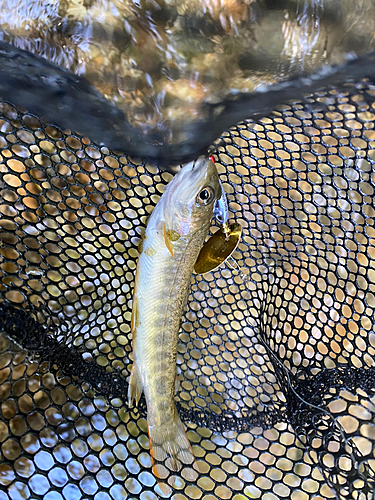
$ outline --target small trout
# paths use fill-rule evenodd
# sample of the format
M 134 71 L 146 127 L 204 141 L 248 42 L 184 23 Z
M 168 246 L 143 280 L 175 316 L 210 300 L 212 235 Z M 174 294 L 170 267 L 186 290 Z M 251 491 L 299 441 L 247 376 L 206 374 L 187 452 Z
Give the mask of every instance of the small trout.
M 201 158 L 184 166 L 167 186 L 149 219 L 143 240 L 137 265 L 133 302 L 131 326 L 133 339 L 132 344 L 134 361 L 130 378 L 128 397 L 130 407 L 134 399 L 137 405 L 143 391 L 147 405 L 147 418 L 150 452 L 153 462 L 153 472 L 158 479 L 165 477 L 165 468 L 156 462 L 167 460 L 166 464 L 173 470 L 180 470 L 183 464 L 190 464 L 194 462 L 194 456 L 175 405 L 174 398 L 177 379 L 176 361 L 179 329 L 182 315 L 187 302 L 194 265 L 209 229 L 215 205 L 222 193 L 216 168 L 210 159 Z

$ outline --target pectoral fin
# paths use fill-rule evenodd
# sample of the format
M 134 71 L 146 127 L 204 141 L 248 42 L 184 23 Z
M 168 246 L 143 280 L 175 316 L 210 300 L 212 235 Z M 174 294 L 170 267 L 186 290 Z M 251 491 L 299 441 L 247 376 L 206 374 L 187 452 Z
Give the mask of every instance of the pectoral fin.
M 179 240 L 181 236 L 178 232 L 172 229 L 167 229 L 166 224 L 167 223 L 163 222 L 163 228 L 164 242 L 172 257 L 173 259 L 174 255 L 174 250 L 173 243 Z
M 166 229 L 165 223 L 164 222 L 163 227 L 164 241 L 166 246 L 170 253 L 173 259 L 174 256 L 173 251 L 173 245 L 172 240 L 168 237 L 168 233 Z
M 143 386 L 139 369 L 137 364 L 134 361 L 131 373 L 129 382 L 128 395 L 128 401 L 129 407 L 132 407 L 133 400 L 135 400 L 136 407 L 137 406 L 143 391 Z

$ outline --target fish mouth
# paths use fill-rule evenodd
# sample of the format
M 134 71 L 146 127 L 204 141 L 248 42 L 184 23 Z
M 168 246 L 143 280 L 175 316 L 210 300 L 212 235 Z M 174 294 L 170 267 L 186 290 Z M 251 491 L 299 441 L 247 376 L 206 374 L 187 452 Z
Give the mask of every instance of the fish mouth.
M 208 160 L 208 157 L 200 157 L 192 162 L 192 166 L 191 171 L 199 171 L 202 167 L 206 165 Z

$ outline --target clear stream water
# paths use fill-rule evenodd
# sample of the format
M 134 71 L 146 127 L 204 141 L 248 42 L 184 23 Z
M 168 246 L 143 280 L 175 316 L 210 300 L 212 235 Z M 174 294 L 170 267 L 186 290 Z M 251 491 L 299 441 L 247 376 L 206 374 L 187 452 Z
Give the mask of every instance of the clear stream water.
M 180 130 L 202 118 L 204 105 L 217 104 L 226 99 L 255 91 L 303 72 L 314 72 L 325 64 L 343 63 L 348 55 L 360 55 L 375 49 L 375 0 L 214 0 L 49 0 L 0 0 L 0 40 L 40 56 L 87 79 L 106 99 L 124 113 L 130 125 L 145 134 L 157 132 L 161 134 L 161 143 L 185 139 Z

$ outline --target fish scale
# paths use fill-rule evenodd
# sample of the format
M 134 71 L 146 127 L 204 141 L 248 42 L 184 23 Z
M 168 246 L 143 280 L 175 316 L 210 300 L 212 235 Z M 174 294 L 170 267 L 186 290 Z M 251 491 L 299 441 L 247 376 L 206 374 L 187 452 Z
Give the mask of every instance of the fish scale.
M 174 400 L 177 372 L 176 364 L 178 339 L 181 318 L 188 298 L 192 273 L 197 257 L 207 235 L 213 214 L 213 208 L 221 192 L 217 171 L 211 160 L 204 158 L 184 166 L 168 185 L 149 219 L 137 265 L 133 302 L 132 321 L 133 349 L 134 362 L 129 385 L 129 405 L 134 400 L 138 402 L 140 395 L 144 391 L 147 407 L 147 417 L 151 456 L 154 460 L 154 473 L 160 479 L 160 470 L 155 462 L 168 459 L 168 463 L 173 470 L 179 470 L 183 464 L 193 464 L 194 456 L 177 412 Z M 201 192 L 205 197 L 199 199 Z

